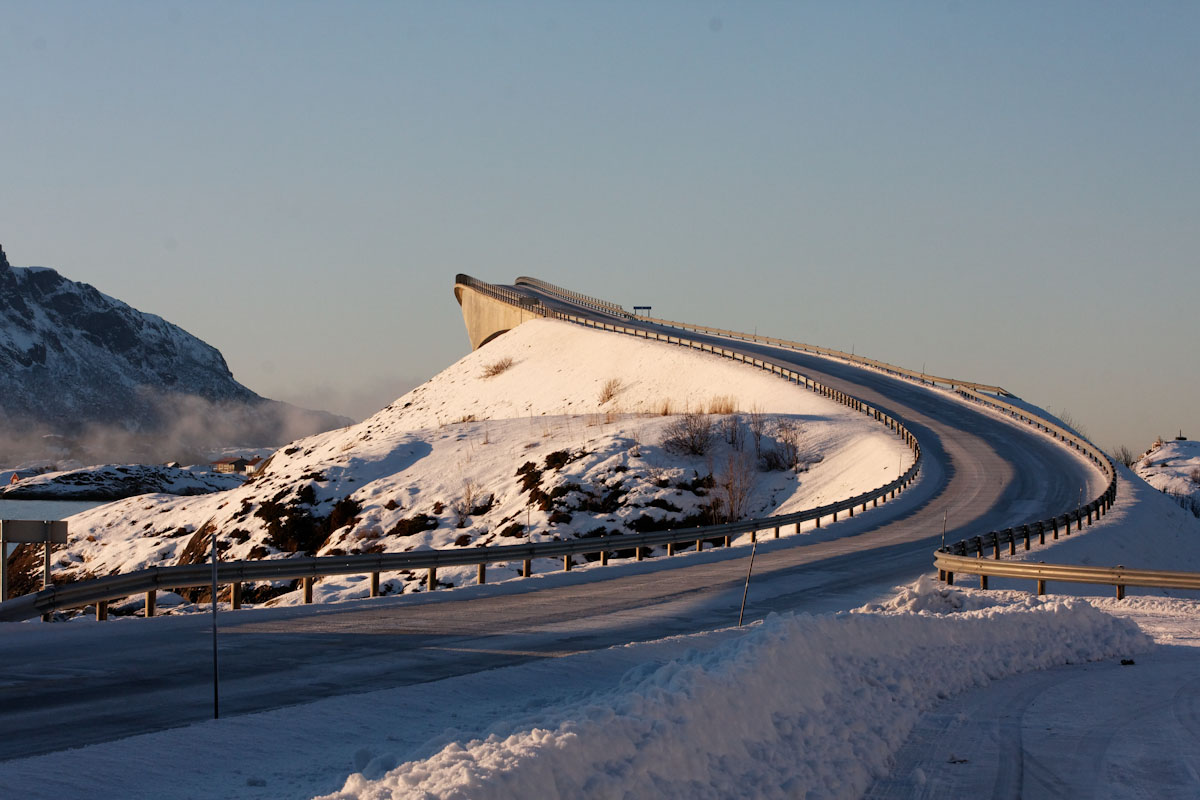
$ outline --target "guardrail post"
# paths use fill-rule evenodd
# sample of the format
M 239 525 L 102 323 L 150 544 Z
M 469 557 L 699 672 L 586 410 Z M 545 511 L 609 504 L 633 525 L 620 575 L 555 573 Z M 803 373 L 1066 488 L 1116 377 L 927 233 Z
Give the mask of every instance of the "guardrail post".
M 105 621 L 108 617 L 108 600 L 101 600 L 96 602 L 95 612 L 97 621 Z
M 1016 538 L 1014 534 L 1010 533 L 1009 538 L 1009 556 L 1015 556 L 1016 552 Z
M 477 584 L 482 585 L 486 583 L 486 565 L 482 563 L 478 564 L 477 577 Z
M 527 578 L 531 576 L 531 559 L 525 559 L 523 562 L 521 577 Z
M 1076 517 L 1077 526 L 1076 530 L 1081 532 L 1083 525 L 1083 518 L 1081 513 L 1077 510 L 1075 511 Z
M 1125 586 L 1122 584 L 1116 584 L 1116 600 L 1123 600 L 1125 597 Z
M 988 590 L 988 576 L 984 574 L 980 574 L 979 578 L 981 590 Z
M 1044 546 L 1045 542 L 1045 527 L 1044 522 L 1040 521 L 1037 523 L 1038 527 L 1038 532 L 1040 539 L 1039 544 Z
M 675 542 L 671 542 L 667 544 L 667 556 L 671 556 L 675 555 Z
M 945 576 L 945 580 L 947 584 L 951 586 L 954 585 L 954 573 L 951 571 L 946 571 Z
M 144 616 L 148 618 L 155 616 L 156 599 L 156 590 L 151 589 L 146 591 L 145 596 L 145 612 Z
M 728 534 L 723 537 L 723 546 L 727 548 L 731 546 L 731 538 Z
M 703 548 L 703 539 L 696 539 L 696 551 L 701 552 Z
M 1038 596 L 1043 596 L 1046 592 L 1046 585 L 1044 579 L 1038 579 L 1036 582 L 1036 592 Z
M 572 562 L 571 555 L 567 554 L 568 555 L 564 555 L 564 565 L 563 567 L 564 571 L 570 571 L 572 566 Z
M 774 533 L 773 538 L 777 539 L 780 538 L 780 526 L 774 526 Z M 756 541 L 752 537 L 752 542 Z M 798 528 L 798 522 L 797 525 Z
M 837 511 L 835 510 L 832 515 L 832 521 L 835 522 L 837 521 Z
M 1089 527 L 1092 525 L 1093 519 L 1093 510 L 1090 504 L 1087 510 L 1087 523 Z
M 303 602 L 310 605 L 313 601 L 313 593 L 312 589 L 313 583 L 313 579 L 310 575 L 303 578 Z
M 436 567 L 429 567 L 427 575 L 427 590 L 431 591 L 435 590 L 437 581 L 436 576 Z
M 607 550 L 601 550 L 600 553 L 600 562 L 601 566 L 607 566 L 609 558 L 609 554 Z
M 1059 538 L 1058 522 L 1057 517 L 1052 520 L 1053 535 L 1053 539 L 1056 540 Z
M 242 583 L 234 581 L 231 585 L 231 598 L 232 608 L 235 610 L 241 609 L 242 605 Z
M 1024 543 L 1024 550 L 1030 550 L 1030 530 L 1028 525 L 1024 525 L 1022 528 Z
M 374 598 L 379 596 L 380 580 L 380 573 L 376 571 L 371 573 L 370 578 L 370 597 Z
M 818 515 L 815 519 L 815 527 L 820 529 L 821 525 L 821 519 Z
M 850 519 L 851 518 L 853 518 L 854 514 L 854 508 L 852 505 L 848 510 Z
M 993 541 L 994 555 L 994 559 L 999 561 L 1000 557 L 1000 545 L 999 536 L 994 536 Z

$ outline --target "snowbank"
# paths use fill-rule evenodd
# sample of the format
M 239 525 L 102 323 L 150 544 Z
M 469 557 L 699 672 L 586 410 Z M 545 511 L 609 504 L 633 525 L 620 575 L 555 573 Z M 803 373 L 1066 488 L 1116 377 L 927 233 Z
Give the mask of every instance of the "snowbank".
M 891 612 L 875 609 L 826 616 L 774 615 L 745 635 L 708 652 L 688 654 L 662 666 L 631 670 L 617 689 L 498 728 L 484 738 L 448 744 L 427 758 L 402 764 L 384 775 L 352 774 L 341 791 L 327 796 L 336 800 L 428 797 L 453 798 L 576 797 L 858 797 L 873 777 L 886 774 L 890 756 L 901 746 L 921 712 L 943 697 L 1019 672 L 1140 652 L 1152 643 L 1133 623 L 1108 616 L 1082 601 L 1025 599 L 1014 605 L 948 614 Z M 927 583 L 912 588 L 912 593 L 947 593 Z

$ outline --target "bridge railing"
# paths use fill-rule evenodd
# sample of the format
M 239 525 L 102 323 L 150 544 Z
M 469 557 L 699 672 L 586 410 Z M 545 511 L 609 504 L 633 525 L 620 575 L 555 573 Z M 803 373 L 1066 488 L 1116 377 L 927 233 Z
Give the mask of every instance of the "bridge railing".
M 550 295 L 587 307 L 620 317 L 633 317 L 619 305 L 593 297 L 562 288 L 536 278 L 522 276 L 515 279 L 514 284 L 530 286 Z
M 806 352 L 837 359 L 878 370 L 893 375 L 932 385 L 944 385 L 952 389 L 963 387 L 1004 396 L 1011 396 L 1002 387 L 931 375 L 834 349 L 807 344 L 791 340 L 705 326 L 638 315 L 633 318 L 646 323 L 703 333 L 743 341 L 747 341 Z

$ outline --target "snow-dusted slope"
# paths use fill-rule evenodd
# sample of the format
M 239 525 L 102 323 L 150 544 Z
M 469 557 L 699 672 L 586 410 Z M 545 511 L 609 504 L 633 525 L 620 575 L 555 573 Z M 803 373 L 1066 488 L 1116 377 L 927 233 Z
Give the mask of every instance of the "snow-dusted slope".
M 90 442 L 101 458 L 112 459 L 114 450 L 129 448 L 125 437 L 112 434 L 138 434 L 158 439 L 160 447 L 168 444 L 209 447 L 225 444 L 279 443 L 293 437 L 343 424 L 348 421 L 320 412 L 309 412 L 264 399 L 235 381 L 219 351 L 160 317 L 137 310 L 87 284 L 68 280 L 53 269 L 11 266 L 0 249 L 0 369 L 6 380 L 0 399 L 0 435 L 5 435 L 7 458 L 32 451 L 38 438 L 21 441 L 22 433 L 52 433 Z
M 1160 440 L 1154 444 L 1134 466 L 1135 473 L 1156 489 L 1184 500 L 1190 499 L 1192 503 L 1182 502 L 1200 516 L 1200 441 L 1176 440 L 1164 442 Z
M 728 517 L 729 494 L 720 486 L 726 476 L 748 477 L 752 489 L 740 502 L 740 518 L 790 511 L 851 496 L 887 483 L 912 462 L 906 447 L 883 427 L 832 402 L 759 371 L 710 355 L 549 320 L 524 324 L 468 356 L 361 424 L 297 441 L 275 453 L 251 482 L 220 494 L 189 498 L 149 495 L 104 506 L 71 518 L 72 540 L 54 567 L 61 579 L 123 572 L 155 564 L 189 563 L 204 557 L 204 534 L 216 526 L 224 559 L 281 558 L 297 553 L 332 554 L 475 546 L 700 524 Z M 707 455 L 682 456 L 665 450 L 662 442 L 683 411 L 713 411 L 698 418 L 715 426 L 714 444 Z M 326 600 L 366 595 L 366 581 L 351 577 L 318 583 L 317 596 Z M 758 457 L 785 452 L 790 430 L 797 430 L 795 469 L 764 471 Z M 385 575 L 384 592 L 415 591 L 421 575 Z M 474 568 L 438 571 L 444 584 L 474 580 Z M 515 573 L 515 566 L 488 571 L 492 579 Z M 762 438 L 755 447 L 754 415 L 762 419 Z

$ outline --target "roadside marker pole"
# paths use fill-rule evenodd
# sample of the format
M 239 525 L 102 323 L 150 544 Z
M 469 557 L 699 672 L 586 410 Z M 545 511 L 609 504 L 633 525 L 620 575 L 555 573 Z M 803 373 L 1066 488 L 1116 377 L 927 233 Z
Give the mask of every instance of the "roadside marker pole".
M 752 571 L 757 544 L 756 537 L 752 542 L 752 551 L 745 582 L 743 596 L 739 613 L 739 619 L 738 626 L 741 627 L 743 623 L 744 612 L 748 591 L 748 587 Z

